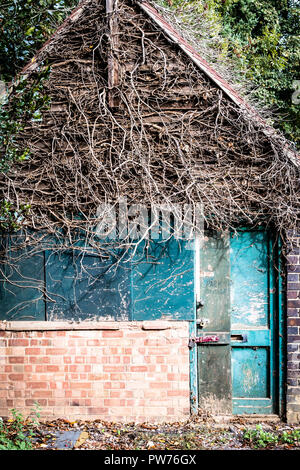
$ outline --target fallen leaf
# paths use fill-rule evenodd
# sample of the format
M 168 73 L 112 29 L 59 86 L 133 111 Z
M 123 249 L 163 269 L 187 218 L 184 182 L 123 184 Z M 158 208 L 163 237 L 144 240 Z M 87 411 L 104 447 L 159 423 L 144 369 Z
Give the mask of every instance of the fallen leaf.
M 89 437 L 89 433 L 85 432 L 82 432 L 79 437 L 77 441 L 76 442 L 74 447 L 77 448 L 83 444 Z

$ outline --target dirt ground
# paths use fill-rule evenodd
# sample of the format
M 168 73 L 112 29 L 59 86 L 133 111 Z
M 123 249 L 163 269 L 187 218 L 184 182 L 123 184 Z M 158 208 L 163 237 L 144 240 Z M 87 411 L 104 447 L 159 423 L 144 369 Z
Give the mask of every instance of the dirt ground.
M 147 450 L 151 451 L 168 450 L 184 450 L 188 451 L 195 450 L 274 450 L 300 450 L 300 425 L 292 426 L 280 421 L 252 422 L 238 417 L 225 424 L 209 417 L 197 417 L 183 423 L 162 424 L 136 423 L 125 424 L 110 422 L 104 422 L 100 420 L 90 422 L 82 421 L 71 422 L 67 420 L 59 420 L 41 423 L 36 428 L 34 442 L 34 450 L 55 450 L 60 449 L 71 450 Z

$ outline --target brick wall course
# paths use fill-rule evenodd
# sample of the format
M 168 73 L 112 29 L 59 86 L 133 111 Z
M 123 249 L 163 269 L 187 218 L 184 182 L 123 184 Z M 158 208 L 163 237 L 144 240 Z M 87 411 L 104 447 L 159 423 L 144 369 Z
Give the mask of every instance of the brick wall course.
M 163 322 L 153 322 L 154 329 L 143 328 L 143 322 L 118 322 L 118 330 L 100 329 L 100 325 L 94 330 L 67 329 L 65 330 L 15 331 L 8 325 L 4 325 L 0 335 L 0 416 L 8 416 L 9 409 L 16 408 L 26 416 L 30 414 L 35 402 L 41 405 L 41 418 L 48 419 L 64 418 L 70 420 L 83 419 L 88 420 L 99 419 L 111 421 L 140 421 L 169 422 L 187 419 L 189 415 L 189 375 L 188 322 L 170 322 L 168 326 Z M 17 329 L 21 327 L 18 321 Z
M 300 255 L 300 233 L 294 236 L 287 264 L 287 382 L 286 397 L 287 421 L 290 423 L 300 423 Z

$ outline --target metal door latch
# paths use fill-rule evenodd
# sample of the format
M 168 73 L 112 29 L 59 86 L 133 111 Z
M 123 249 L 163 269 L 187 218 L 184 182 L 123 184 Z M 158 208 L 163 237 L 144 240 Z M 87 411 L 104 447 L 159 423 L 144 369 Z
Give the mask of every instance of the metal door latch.
M 220 338 L 218 336 L 214 335 L 209 335 L 207 336 L 195 337 L 191 337 L 189 340 L 189 345 L 188 343 L 189 348 L 194 348 L 196 344 L 207 343 L 213 343 L 218 342 Z
M 196 323 L 199 328 L 203 328 L 207 325 L 209 324 L 209 319 L 205 318 L 200 318 L 196 320 Z

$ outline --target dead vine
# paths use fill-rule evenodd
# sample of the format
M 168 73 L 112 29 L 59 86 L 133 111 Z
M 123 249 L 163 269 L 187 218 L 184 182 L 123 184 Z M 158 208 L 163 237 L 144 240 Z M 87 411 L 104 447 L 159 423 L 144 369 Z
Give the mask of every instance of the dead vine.
M 83 15 L 65 27 L 37 57 L 39 64 L 46 60 L 51 67 L 51 74 L 44 91 L 52 97 L 51 109 L 44 113 L 42 123 L 29 123 L 18 141 L 30 148 L 31 159 L 15 165 L 10 171 L 0 177 L 1 196 L 16 206 L 25 201 L 32 207 L 22 227 L 27 246 L 38 247 L 48 234 L 56 234 L 55 249 L 78 249 L 78 233 L 85 241 L 79 245 L 81 251 L 93 249 L 105 257 L 118 250 L 134 246 L 129 233 L 117 244 L 115 240 L 105 243 L 96 237 L 94 227 L 104 221 L 103 203 L 111 204 L 110 209 L 116 209 L 119 201 L 126 197 L 127 206 L 136 205 L 146 208 L 161 206 L 174 211 L 177 206 L 202 204 L 206 225 L 213 230 L 233 230 L 239 226 L 272 226 L 283 236 L 296 229 L 299 222 L 299 165 L 290 160 L 282 150 L 286 143 L 281 136 L 267 136 L 259 123 L 250 118 L 233 103 L 175 46 L 170 44 L 163 32 L 132 3 L 120 0 L 114 17 L 117 28 L 111 32 L 104 6 L 97 0 L 91 0 L 85 4 Z M 117 77 L 111 86 L 108 63 L 117 67 Z

